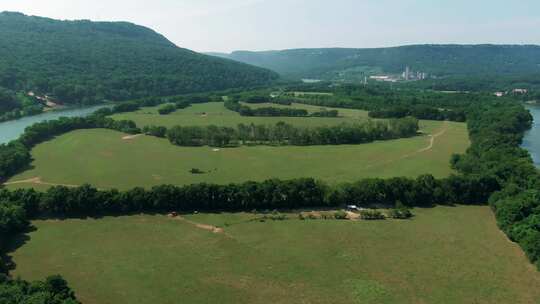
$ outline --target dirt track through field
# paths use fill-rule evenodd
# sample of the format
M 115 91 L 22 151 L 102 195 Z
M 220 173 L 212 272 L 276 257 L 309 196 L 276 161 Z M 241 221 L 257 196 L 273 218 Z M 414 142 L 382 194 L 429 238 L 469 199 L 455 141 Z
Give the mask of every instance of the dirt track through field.
M 222 234 L 228 238 L 232 238 L 229 234 L 225 233 L 223 228 L 218 227 L 211 225 L 203 224 L 192 221 L 185 218 L 181 216 L 178 216 L 173 218 L 180 220 L 194 226 L 195 227 L 204 230 L 209 231 L 216 234 Z
M 142 136 L 144 134 L 136 134 L 134 135 L 129 135 L 122 137 L 122 140 L 132 140 L 137 138 L 138 137 Z
M 447 132 L 449 124 L 448 121 L 445 121 L 444 125 L 442 130 L 435 134 L 433 134 L 427 135 L 430 137 L 430 141 L 429 145 L 425 148 L 416 151 L 416 153 L 420 153 L 428 151 L 432 149 L 434 145 L 435 141 L 436 138 L 441 136 L 445 134 Z
M 448 130 L 449 126 L 449 122 L 445 121 L 443 126 L 441 130 L 438 132 L 434 134 L 429 134 L 430 140 L 428 146 L 420 149 L 414 152 L 403 155 L 399 158 L 382 162 L 369 165 L 365 167 L 366 169 L 381 165 L 385 165 L 401 160 L 414 156 L 418 154 L 426 152 L 432 150 L 434 146 L 435 142 L 436 139 L 441 136 L 445 134 Z
M 4 183 L 3 185 L 7 186 L 11 185 L 20 184 L 35 184 L 39 185 L 56 186 L 63 186 L 73 188 L 79 187 L 80 185 L 65 184 L 51 183 L 42 181 L 40 177 L 36 177 L 28 179 Z

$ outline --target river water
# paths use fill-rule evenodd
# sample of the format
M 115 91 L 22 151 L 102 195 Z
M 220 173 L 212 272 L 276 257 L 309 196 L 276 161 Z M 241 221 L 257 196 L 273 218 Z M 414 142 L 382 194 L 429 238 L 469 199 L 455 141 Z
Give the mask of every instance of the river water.
M 527 110 L 528 108 L 534 118 L 534 123 L 532 129 L 526 133 L 523 144 L 523 147 L 529 151 L 531 155 L 536 166 L 540 168 L 540 105 L 527 105 Z
M 101 108 L 106 107 L 103 105 L 97 105 L 97 106 L 69 108 L 62 110 L 46 112 L 38 115 L 24 117 L 17 120 L 8 121 L 0 123 L 0 144 L 9 142 L 10 141 L 16 139 L 24 132 L 25 128 L 36 123 L 49 120 L 54 120 L 63 117 L 81 117 L 86 116 Z

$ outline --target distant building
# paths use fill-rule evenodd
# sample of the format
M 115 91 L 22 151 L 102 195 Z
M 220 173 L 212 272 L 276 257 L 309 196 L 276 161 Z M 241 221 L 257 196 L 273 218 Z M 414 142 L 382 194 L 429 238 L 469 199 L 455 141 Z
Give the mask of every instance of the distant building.
M 528 90 L 526 89 L 514 89 L 512 92 L 512 93 L 517 94 L 527 94 L 528 92 Z
M 378 80 L 379 81 L 383 81 L 391 78 L 389 77 L 391 76 L 382 75 L 380 76 L 370 76 L 370 79 Z
M 411 76 L 411 71 L 409 66 L 406 66 L 405 75 L 404 75 L 405 80 L 410 80 Z

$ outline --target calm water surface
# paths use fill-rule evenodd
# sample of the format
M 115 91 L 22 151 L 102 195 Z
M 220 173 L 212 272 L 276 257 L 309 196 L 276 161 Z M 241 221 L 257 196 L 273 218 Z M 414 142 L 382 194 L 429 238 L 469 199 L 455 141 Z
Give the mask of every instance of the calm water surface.
M 33 116 L 25 117 L 15 120 L 0 123 L 0 144 L 5 143 L 18 138 L 23 133 L 25 128 L 36 123 L 48 120 L 54 120 L 63 117 L 79 117 L 86 116 L 101 108 L 106 107 L 106 105 L 97 105 L 97 106 L 70 108 L 57 111 L 52 111 Z
M 529 131 L 527 133 L 524 139 L 523 146 L 525 148 L 529 151 L 532 156 L 536 166 L 540 168 L 540 105 L 528 105 L 527 107 L 533 116 L 534 118 L 533 128 Z

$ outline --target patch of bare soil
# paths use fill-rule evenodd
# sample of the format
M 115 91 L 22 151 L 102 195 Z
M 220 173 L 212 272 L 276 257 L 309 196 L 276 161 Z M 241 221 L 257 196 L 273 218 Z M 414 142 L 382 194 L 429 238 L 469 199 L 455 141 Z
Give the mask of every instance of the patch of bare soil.
M 352 220 L 358 220 L 360 218 L 360 214 L 348 211 L 346 212 L 347 214 L 347 219 Z
M 180 220 L 194 226 L 194 227 L 208 231 L 218 234 L 222 234 L 228 237 L 230 237 L 231 236 L 225 233 L 223 228 L 218 227 L 211 225 L 203 224 L 192 221 L 185 218 L 181 216 L 174 214 L 169 214 L 169 217 L 179 220 Z
M 122 137 L 122 140 L 132 140 L 143 135 L 144 134 L 136 134 L 134 135 L 129 135 Z
M 373 164 L 366 166 L 366 169 L 381 165 L 385 165 L 398 161 L 414 156 L 418 154 L 423 153 L 429 151 L 433 149 L 435 143 L 435 139 L 443 135 L 447 132 L 449 125 L 448 121 L 445 121 L 444 124 L 443 129 L 437 133 L 427 135 L 430 137 L 430 141 L 427 147 L 423 148 L 411 153 L 402 155 L 402 156 L 396 159 L 392 159 L 387 161 L 382 162 Z
M 4 183 L 4 185 L 8 185 L 23 184 L 36 184 L 40 185 L 57 186 L 63 186 L 73 188 L 79 187 L 79 185 L 66 184 L 52 183 L 42 181 L 40 177 L 35 177 L 29 179 L 16 181 Z

